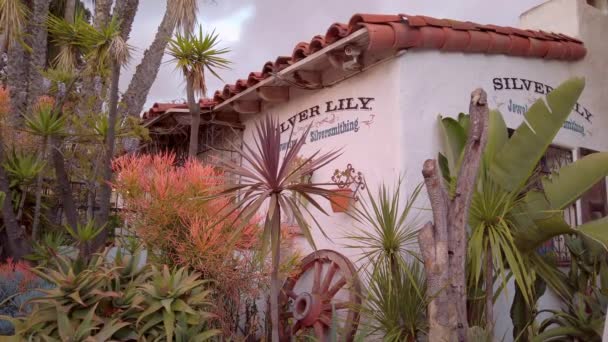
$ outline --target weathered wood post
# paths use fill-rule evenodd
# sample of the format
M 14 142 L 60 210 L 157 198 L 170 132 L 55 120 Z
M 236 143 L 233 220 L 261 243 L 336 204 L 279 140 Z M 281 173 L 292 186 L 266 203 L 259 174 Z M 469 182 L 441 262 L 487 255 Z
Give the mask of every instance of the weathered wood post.
M 487 95 L 483 89 L 477 89 L 471 93 L 470 110 L 470 121 L 468 138 L 464 150 L 464 156 L 458 175 L 454 196 L 450 198 L 439 174 L 436 160 L 432 159 L 426 160 L 422 170 L 433 214 L 433 223 L 429 222 L 420 230 L 418 238 L 427 277 L 428 293 L 434 298 L 428 303 L 429 341 L 466 341 L 468 328 L 466 307 L 467 301 L 466 276 L 467 224 L 470 205 L 474 191 L 482 154 L 487 141 L 488 116 Z

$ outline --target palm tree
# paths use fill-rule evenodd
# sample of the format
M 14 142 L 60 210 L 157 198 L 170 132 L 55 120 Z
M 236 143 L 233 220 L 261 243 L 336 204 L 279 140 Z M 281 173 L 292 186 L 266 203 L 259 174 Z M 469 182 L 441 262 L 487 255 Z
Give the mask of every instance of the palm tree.
M 219 48 L 216 46 L 220 43 L 219 36 L 213 31 L 210 33 L 203 33 L 202 26 L 199 26 L 198 34 L 191 35 L 178 33 L 169 43 L 168 50 L 168 54 L 172 56 L 177 68 L 182 71 L 187 83 L 187 96 L 191 117 L 189 156 L 194 159 L 197 155 L 198 149 L 198 135 L 200 123 L 200 106 L 195 98 L 195 94 L 206 95 L 205 69 L 217 78 L 221 79 L 215 69 L 224 69 L 229 67 L 230 62 L 221 56 L 231 51 L 226 48 Z
M 269 204 L 266 214 L 262 240 L 262 255 L 266 256 L 269 244 L 272 252 L 271 292 L 270 299 L 271 304 L 272 342 L 279 342 L 278 311 L 279 281 L 278 276 L 280 256 L 281 216 L 283 212 L 291 213 L 311 246 L 316 249 L 304 212 L 314 221 L 318 229 L 323 232 L 320 226 L 303 201 L 305 200 L 322 213 L 327 213 L 312 196 L 322 197 L 328 199 L 332 192 L 321 187 L 328 184 L 315 184 L 301 181 L 308 175 L 332 162 L 340 155 L 339 150 L 323 154 L 318 151 L 301 161 L 298 157 L 303 146 L 311 126 L 285 151 L 285 155 L 281 159 L 280 150 L 281 135 L 278 121 L 268 116 L 256 125 L 254 144 L 250 145 L 244 142 L 242 147 L 231 145 L 245 163 L 241 166 L 230 160 L 222 160 L 218 165 L 226 171 L 240 177 L 240 183 L 223 191 L 220 195 L 235 197 L 240 195 L 227 215 L 231 214 L 238 209 L 242 209 L 240 216 L 244 219 L 240 222 L 248 222 L 253 215 L 257 214 L 265 203 Z

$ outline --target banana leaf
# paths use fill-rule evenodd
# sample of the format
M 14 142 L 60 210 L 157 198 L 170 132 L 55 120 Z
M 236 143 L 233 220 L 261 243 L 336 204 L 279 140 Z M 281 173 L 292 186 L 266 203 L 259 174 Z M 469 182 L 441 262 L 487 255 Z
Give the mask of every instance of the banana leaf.
M 509 191 L 516 191 L 521 188 L 530 177 L 537 164 L 567 119 L 583 90 L 585 82 L 583 78 L 574 78 L 565 82 L 546 96 L 546 105 L 544 99 L 539 99 L 533 104 L 525 115 L 525 120 L 518 128 L 496 156 L 490 168 L 491 175 L 503 188 Z
M 563 209 L 573 203 L 585 193 L 589 189 L 608 175 L 608 152 L 601 152 L 588 155 L 576 161 L 561 168 L 557 171 L 548 176 L 543 177 L 542 182 L 545 194 L 550 204 L 552 209 Z

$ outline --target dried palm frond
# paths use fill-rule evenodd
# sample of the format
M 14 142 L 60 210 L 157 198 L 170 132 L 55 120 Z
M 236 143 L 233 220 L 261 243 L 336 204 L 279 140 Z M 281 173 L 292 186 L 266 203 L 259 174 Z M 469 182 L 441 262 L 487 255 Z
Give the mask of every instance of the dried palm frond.
M 188 34 L 194 30 L 197 20 L 198 7 L 197 0 L 171 0 L 167 2 L 168 10 L 171 15 L 173 20 L 175 20 L 177 29 L 182 31 L 184 34 Z
M 20 0 L 0 0 L 0 32 L 4 35 L 5 41 L 4 43 L 6 49 L 11 45 L 21 42 L 21 37 L 23 29 L 26 23 L 29 11 L 26 5 Z

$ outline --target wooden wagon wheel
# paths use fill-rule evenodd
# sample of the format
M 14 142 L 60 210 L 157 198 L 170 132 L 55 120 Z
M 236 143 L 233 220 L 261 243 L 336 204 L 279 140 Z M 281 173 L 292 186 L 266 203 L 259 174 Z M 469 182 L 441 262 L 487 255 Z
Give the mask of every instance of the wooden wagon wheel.
M 342 341 L 353 341 L 359 322 L 358 309 L 361 303 L 361 285 L 354 266 L 345 256 L 332 250 L 319 250 L 305 257 L 302 261 L 300 271 L 295 275 L 287 279 L 280 294 L 279 303 L 282 310 L 280 317 L 281 325 L 281 341 L 291 341 L 293 336 L 298 336 L 305 330 L 312 329 L 317 340 L 322 342 L 326 341 L 332 325 L 332 308 L 339 318 L 338 323 Z

